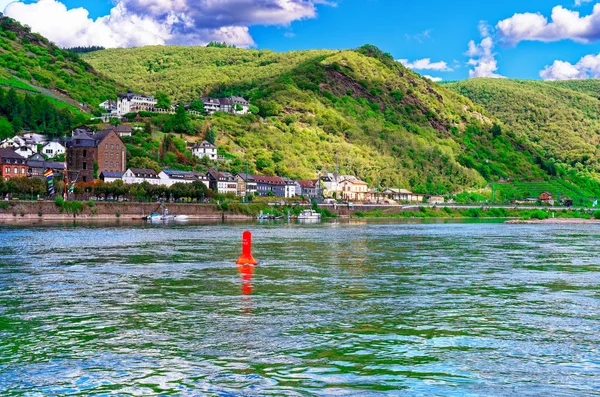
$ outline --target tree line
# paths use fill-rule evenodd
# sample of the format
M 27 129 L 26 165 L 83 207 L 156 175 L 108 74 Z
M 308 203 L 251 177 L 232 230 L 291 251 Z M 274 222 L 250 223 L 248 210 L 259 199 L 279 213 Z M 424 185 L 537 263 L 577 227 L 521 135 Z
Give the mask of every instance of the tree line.
M 36 95 L 25 94 L 23 97 L 13 88 L 7 90 L 0 88 L 0 139 L 12 137 L 24 129 L 38 132 L 42 132 L 50 136 L 61 136 L 64 132 L 69 130 L 76 122 L 76 118 L 68 109 L 58 109 L 44 96 L 40 94 Z
M 77 47 L 64 48 L 64 50 L 69 52 L 74 53 L 80 54 L 93 52 L 103 50 L 105 49 L 105 47 L 99 46 L 75 46 Z

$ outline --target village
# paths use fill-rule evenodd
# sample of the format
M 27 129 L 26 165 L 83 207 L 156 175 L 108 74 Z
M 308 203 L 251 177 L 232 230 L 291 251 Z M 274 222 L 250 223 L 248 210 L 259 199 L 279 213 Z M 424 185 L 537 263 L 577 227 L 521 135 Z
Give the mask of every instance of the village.
M 283 177 L 219 171 L 219 162 L 224 160 L 218 153 L 218 147 L 207 141 L 187 144 L 194 157 L 209 161 L 206 172 L 185 171 L 173 169 L 158 169 L 127 167 L 127 148 L 123 139 L 136 134 L 136 128 L 129 125 L 107 125 L 103 130 L 94 130 L 86 125 L 75 128 L 69 137 L 53 140 L 42 134 L 26 132 L 0 142 L 0 176 L 5 180 L 16 178 L 36 178 L 47 182 L 46 196 L 52 196 L 58 193 L 54 188 L 54 181 L 62 181 L 70 186 L 63 188 L 73 193 L 75 186 L 100 181 L 106 184 L 112 184 L 118 181 L 124 185 L 138 185 L 161 186 L 168 189 L 177 184 L 202 183 L 211 193 L 250 200 L 255 197 L 269 197 L 287 199 L 299 198 L 320 203 L 346 202 L 393 205 L 404 203 L 423 203 L 434 204 L 453 203 L 452 199 L 438 195 L 416 194 L 406 189 L 389 187 L 371 187 L 364 181 L 355 176 L 331 172 L 318 173 L 311 180 L 295 180 Z M 109 113 L 101 115 L 104 122 L 114 118 L 121 119 L 127 114 L 138 112 L 173 112 L 176 106 L 166 109 L 157 108 L 157 98 L 128 91 L 118 95 L 116 101 L 109 100 L 99 105 Z M 249 112 L 250 104 L 242 97 L 216 98 L 201 98 L 204 115 L 219 112 L 243 115 Z M 550 192 L 542 192 L 539 196 L 516 201 L 515 204 L 555 204 Z M 194 113 L 189 104 L 185 104 L 186 111 Z M 5 199 L 9 198 L 13 192 L 5 192 Z

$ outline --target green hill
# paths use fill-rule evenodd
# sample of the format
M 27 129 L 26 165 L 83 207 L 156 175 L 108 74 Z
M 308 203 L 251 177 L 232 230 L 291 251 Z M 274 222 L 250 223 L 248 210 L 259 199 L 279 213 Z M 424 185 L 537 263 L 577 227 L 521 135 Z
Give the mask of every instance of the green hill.
M 573 172 L 600 181 L 600 82 L 596 80 L 555 82 L 531 81 L 523 81 L 503 79 L 472 79 L 444 85 L 448 88 L 471 99 L 474 103 L 482 106 L 493 116 L 498 118 L 505 126 L 513 132 L 524 148 L 538 154 L 542 165 L 550 175 L 561 177 Z
M 0 20 L 0 86 L 7 87 L 12 87 L 24 93 L 43 94 L 59 107 L 69 107 L 73 110 L 93 110 L 102 102 L 111 97 L 115 97 L 119 88 L 116 83 L 105 76 L 100 75 L 86 62 L 76 54 L 61 49 L 39 34 L 34 33 L 11 18 L 3 16 Z
M 534 154 L 520 148 L 519 143 L 467 99 L 410 71 L 373 46 L 366 46 L 354 51 L 298 51 L 287 53 L 225 48 L 177 47 L 152 47 L 106 50 L 86 54 L 85 58 L 99 71 L 136 90 L 148 93 L 163 91 L 180 100 L 192 100 L 206 94 L 240 94 L 259 108 L 259 117 L 218 114 L 193 122 L 193 131 L 201 137 L 215 129 L 220 150 L 233 160 L 227 167 L 234 171 L 244 169 L 247 162 L 252 171 L 301 178 L 314 178 L 318 172 L 333 171 L 338 163 L 341 172 L 356 175 L 375 185 L 402 186 L 421 192 L 446 192 L 486 186 L 486 180 L 511 177 L 542 178 L 546 175 L 536 162 Z

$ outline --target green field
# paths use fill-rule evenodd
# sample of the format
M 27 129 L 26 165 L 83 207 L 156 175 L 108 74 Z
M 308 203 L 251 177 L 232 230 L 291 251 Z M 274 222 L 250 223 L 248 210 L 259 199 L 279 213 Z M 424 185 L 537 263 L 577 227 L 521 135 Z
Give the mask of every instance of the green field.
M 516 200 L 530 198 L 539 198 L 540 194 L 544 192 L 549 192 L 553 197 L 556 202 L 563 199 L 568 198 L 572 199 L 574 205 L 592 206 L 592 201 L 596 199 L 594 193 L 578 187 L 564 180 L 553 180 L 549 181 L 521 182 L 502 183 L 494 184 L 495 189 L 500 194 L 498 198 L 503 201 Z

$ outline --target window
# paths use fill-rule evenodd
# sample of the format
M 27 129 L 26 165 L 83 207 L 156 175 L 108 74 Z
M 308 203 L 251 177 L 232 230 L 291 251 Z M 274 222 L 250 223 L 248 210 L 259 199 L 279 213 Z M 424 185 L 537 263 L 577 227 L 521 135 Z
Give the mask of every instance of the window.
M 87 157 L 87 150 L 83 150 L 83 156 L 84 158 Z
M 112 161 L 110 164 L 111 169 L 113 166 L 114 168 L 114 164 Z
M 111 150 L 114 150 L 114 144 L 111 144 L 110 146 Z
M 119 167 L 119 162 L 117 162 L 115 163 L 116 167 Z
M 83 162 L 82 167 L 83 170 L 87 170 L 87 163 L 85 162 Z
M 116 144 L 116 149 L 119 150 L 119 144 Z
M 83 176 L 83 182 L 87 182 L 87 176 Z
M 14 174 L 18 174 L 18 169 L 16 166 L 14 169 Z
M 105 161 L 104 166 L 107 167 L 108 167 L 108 161 Z
M 105 158 L 108 158 L 108 152 L 105 152 Z
M 21 169 L 21 174 L 25 174 L 26 172 L 25 173 L 25 169 L 23 166 Z
M 5 169 L 5 173 L 8 174 L 10 174 L 10 167 L 6 167 Z
M 108 145 L 106 142 L 105 147 L 105 149 L 108 149 Z

